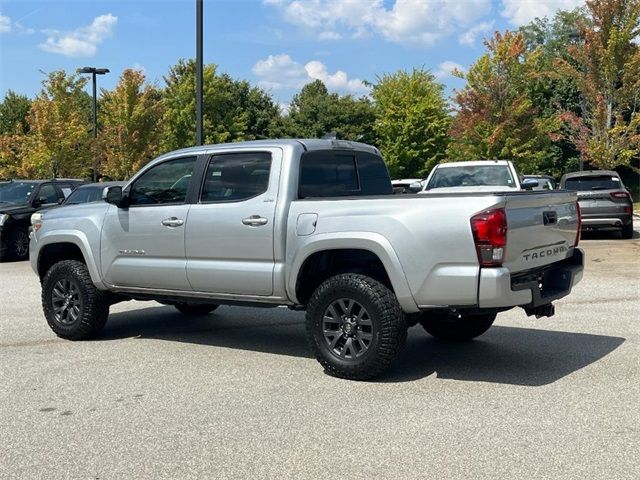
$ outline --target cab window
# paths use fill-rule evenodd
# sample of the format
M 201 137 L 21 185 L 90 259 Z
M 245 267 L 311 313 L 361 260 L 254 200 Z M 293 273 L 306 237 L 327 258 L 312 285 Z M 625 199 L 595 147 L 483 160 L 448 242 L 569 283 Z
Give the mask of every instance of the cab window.
M 129 206 L 141 205 L 180 204 L 185 202 L 188 189 L 190 184 L 196 157 L 185 157 L 160 163 L 147 171 L 135 181 L 131 188 L 129 195 L 130 199 Z
M 248 152 L 246 153 L 239 153 L 216 155 L 212 158 L 205 174 L 201 197 L 201 202 L 205 203 L 216 202 L 244 201 L 267 192 L 271 166 L 271 154 L 266 152 Z

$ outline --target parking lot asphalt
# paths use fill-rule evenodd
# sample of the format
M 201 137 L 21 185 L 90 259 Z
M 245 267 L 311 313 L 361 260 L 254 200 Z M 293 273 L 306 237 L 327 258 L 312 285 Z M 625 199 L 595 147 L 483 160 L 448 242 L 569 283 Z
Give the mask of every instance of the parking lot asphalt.
M 437 342 L 416 326 L 410 330 L 407 348 L 394 371 L 374 382 L 353 382 L 328 377 L 310 354 L 304 338 L 303 313 L 286 310 L 221 307 L 206 317 L 186 318 L 172 308 L 149 302 L 131 302 L 115 305 L 106 328 L 97 340 L 75 343 L 58 339 L 48 328 L 41 312 L 39 283 L 26 262 L 0 264 L 0 478 L 50 479 L 201 478 L 341 478 L 446 479 L 459 478 L 640 479 L 640 238 L 631 241 L 590 234 L 582 243 L 588 257 L 584 279 L 569 297 L 557 302 L 555 318 L 535 320 L 518 308 L 499 315 L 495 327 L 475 341 L 463 345 Z

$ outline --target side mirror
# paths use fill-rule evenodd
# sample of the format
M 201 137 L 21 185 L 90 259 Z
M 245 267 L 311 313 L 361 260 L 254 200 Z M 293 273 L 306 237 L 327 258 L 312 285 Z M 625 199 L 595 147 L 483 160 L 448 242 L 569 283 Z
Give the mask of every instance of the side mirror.
M 414 182 L 409 185 L 408 190 L 411 193 L 417 193 L 421 191 L 423 187 L 421 183 L 419 182 Z
M 120 207 L 123 205 L 123 191 L 121 186 L 110 186 L 103 189 L 102 197 L 104 201 L 115 206 Z
M 39 196 L 34 202 L 34 206 L 38 207 L 43 205 L 47 203 L 47 197 L 43 196 Z
M 59 206 L 60 205 L 64 202 L 65 199 L 63 198 L 59 198 L 57 202 Z
M 534 188 L 539 186 L 539 181 L 534 179 L 524 179 L 526 180 L 522 181 L 521 186 L 523 190 L 531 190 Z

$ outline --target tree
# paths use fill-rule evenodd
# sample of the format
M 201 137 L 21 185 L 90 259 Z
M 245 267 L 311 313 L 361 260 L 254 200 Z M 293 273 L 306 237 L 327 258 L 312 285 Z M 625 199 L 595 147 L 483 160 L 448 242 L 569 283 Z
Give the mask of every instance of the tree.
M 376 118 L 374 129 L 380 149 L 385 157 L 392 178 L 425 176 L 432 167 L 445 158 L 445 154 L 449 140 L 447 133 L 451 120 L 442 85 L 436 82 L 434 76 L 426 70 L 415 69 L 411 72 L 401 71 L 381 76 L 372 88 L 372 96 L 375 103 Z
M 0 135 L 9 134 L 25 134 L 28 130 L 27 116 L 31 107 L 31 102 L 26 96 L 18 94 L 11 90 L 8 90 L 3 100 L 0 104 Z
M 284 120 L 284 135 L 289 137 L 306 138 L 320 138 L 335 131 L 337 138 L 355 141 L 372 141 L 374 114 L 373 103 L 367 97 L 355 98 L 350 95 L 342 96 L 336 93 L 329 93 L 324 83 L 319 79 L 305 85 L 292 99 L 288 115 Z
M 474 63 L 466 74 L 459 74 L 468 81 L 464 88 L 455 95 L 457 114 L 450 131 L 453 140 L 447 154 L 453 159 L 509 159 L 515 162 L 524 173 L 533 173 L 548 170 L 549 166 L 556 164 L 561 152 L 554 142 L 561 125 L 559 119 L 551 112 L 543 112 L 534 101 L 537 92 L 541 90 L 540 83 L 544 81 L 544 61 L 540 47 L 532 51 L 527 51 L 523 35 L 507 31 L 503 34 L 497 32 L 491 40 L 486 42 L 487 52 Z
M 31 102 L 26 96 L 18 94 L 9 89 L 0 105 L 0 178 L 11 178 L 17 176 L 21 170 L 22 159 L 25 140 L 25 134 L 29 131 L 29 126 L 27 120 L 27 116 L 31 107 Z
M 219 143 L 270 137 L 270 130 L 279 116 L 279 110 L 269 95 L 257 87 L 253 87 L 246 81 L 238 81 L 226 74 L 218 75 L 216 65 L 210 64 L 204 66 L 203 75 L 203 126 L 206 143 Z M 193 145 L 195 138 L 195 60 L 181 60 L 172 67 L 165 79 L 166 86 L 163 92 L 165 132 L 163 136 L 162 149 L 169 150 Z
M 24 145 L 26 137 L 27 136 L 18 134 L 5 133 L 0 135 L 0 179 L 12 178 L 20 175 L 22 171 L 22 164 Z
M 587 0 L 587 6 L 591 22 L 581 22 L 580 35 L 583 40 L 580 44 L 569 47 L 570 59 L 559 58 L 556 64 L 560 71 L 571 77 L 576 84 L 584 100 L 580 113 L 568 110 L 564 111 L 562 117 L 569 130 L 568 138 L 576 144 L 582 159 L 594 167 L 611 169 L 617 166 L 630 165 L 632 160 L 640 155 L 640 63 L 640 49 L 637 42 L 640 35 L 640 0 Z
M 86 175 L 91 167 L 91 126 L 89 122 L 90 114 L 87 110 L 86 94 L 83 90 L 87 80 L 77 75 L 68 75 L 63 71 L 54 71 L 42 82 L 43 86 L 41 91 L 33 102 L 28 118 L 29 132 L 24 145 L 21 174 L 27 176 L 79 176 Z
M 577 33 L 581 24 L 590 21 L 584 9 L 580 8 L 572 11 L 558 11 L 552 19 L 544 18 L 537 18 L 531 23 L 520 28 L 518 32 L 522 33 L 528 53 L 539 49 L 538 74 L 531 84 L 530 92 L 532 101 L 542 116 L 558 116 L 564 112 L 571 112 L 580 116 L 583 100 L 577 85 L 573 78 L 554 67 L 559 58 L 571 62 L 569 47 L 580 41 Z M 561 126 L 561 131 L 553 136 L 554 144 L 558 149 L 559 155 L 550 157 L 548 162 L 538 166 L 539 172 L 559 176 L 568 171 L 578 169 L 580 152 L 566 134 L 566 126 Z
M 125 69 L 113 91 L 102 90 L 100 105 L 100 116 L 103 127 L 100 133 L 100 142 L 102 153 L 105 158 L 101 171 L 111 177 L 117 179 L 127 179 L 156 155 L 162 132 L 161 121 L 163 113 L 163 107 L 159 91 L 151 85 L 145 83 L 145 75 L 140 71 Z

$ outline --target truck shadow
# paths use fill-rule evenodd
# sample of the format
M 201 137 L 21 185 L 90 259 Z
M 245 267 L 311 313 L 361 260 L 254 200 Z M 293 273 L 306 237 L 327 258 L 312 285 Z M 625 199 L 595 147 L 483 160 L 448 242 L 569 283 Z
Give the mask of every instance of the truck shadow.
M 624 338 L 589 334 L 500 326 L 495 326 L 476 341 L 460 344 L 444 342 L 431 338 L 419 326 L 410 329 L 406 348 L 398 362 L 390 372 L 374 381 L 388 383 L 413 381 L 435 374 L 437 378 L 528 386 L 543 386 L 554 382 L 599 360 L 617 348 L 624 342 Z M 156 339 L 308 358 L 312 358 L 306 340 L 303 314 L 282 309 L 265 309 L 221 307 L 209 316 L 189 317 L 178 313 L 171 307 L 152 307 L 138 310 L 112 314 L 99 340 L 113 340 L 127 338 Z

